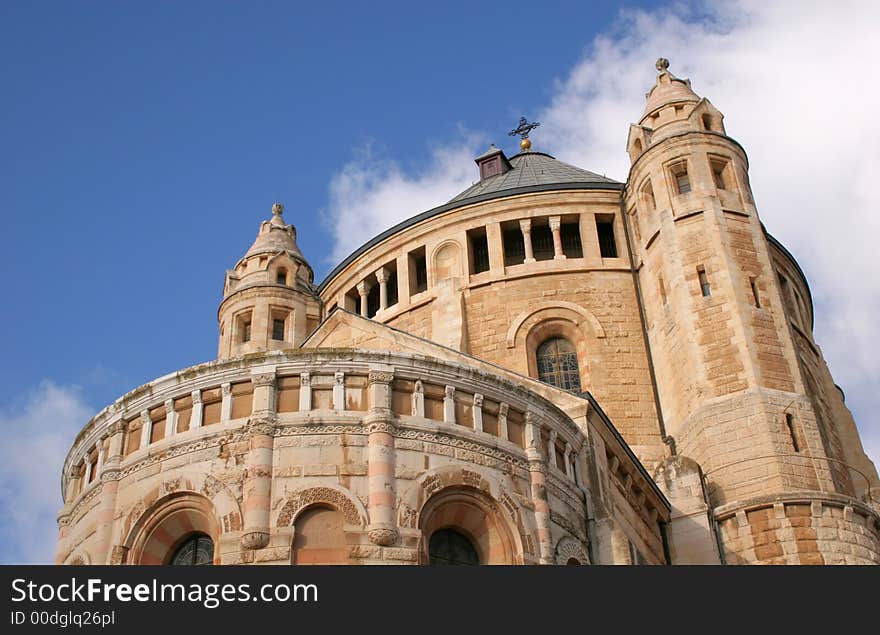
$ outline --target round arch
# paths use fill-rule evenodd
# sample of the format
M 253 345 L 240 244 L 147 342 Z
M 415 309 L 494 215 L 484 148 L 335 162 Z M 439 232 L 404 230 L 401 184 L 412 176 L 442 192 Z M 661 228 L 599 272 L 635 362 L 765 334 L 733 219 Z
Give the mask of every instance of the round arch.
M 221 525 L 217 518 L 213 503 L 203 495 L 185 491 L 170 494 L 158 500 L 143 513 L 132 528 L 125 545 L 128 549 L 128 562 L 135 564 L 155 565 L 166 564 L 178 545 L 193 533 L 202 533 L 210 537 L 214 544 L 214 563 L 219 561 L 218 548 Z
M 451 486 L 435 492 L 425 503 L 419 513 L 419 526 L 422 536 L 420 544 L 419 559 L 420 564 L 429 564 L 428 544 L 433 533 L 442 530 L 451 530 L 463 536 L 470 542 L 477 554 L 480 564 L 514 564 L 518 561 L 513 533 L 498 504 L 483 492 L 475 488 L 466 486 Z

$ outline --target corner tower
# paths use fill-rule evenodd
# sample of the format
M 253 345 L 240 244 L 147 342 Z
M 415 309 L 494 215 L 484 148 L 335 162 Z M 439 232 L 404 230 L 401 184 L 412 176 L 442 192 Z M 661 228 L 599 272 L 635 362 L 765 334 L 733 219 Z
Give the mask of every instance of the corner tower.
M 314 272 L 297 246 L 295 226 L 285 223 L 282 217 L 284 206 L 276 202 L 272 208 L 272 218 L 262 222 L 256 239 L 243 258 L 226 274 L 222 301 L 218 310 L 219 336 L 218 357 L 222 359 L 260 351 L 284 349 L 296 346 L 317 326 L 320 318 L 320 302 L 313 283 Z
M 848 561 L 867 563 L 877 559 L 877 514 L 863 499 L 869 488 L 857 483 L 835 421 L 818 418 L 802 374 L 767 236 L 759 219 L 748 181 L 748 160 L 742 147 L 726 134 L 721 112 L 691 89 L 690 81 L 669 73 L 667 59 L 657 61 L 658 75 L 639 123 L 630 127 L 627 146 L 632 165 L 623 198 L 665 428 L 679 454 L 660 467 L 665 479 L 685 464 L 699 472 L 700 505 L 707 520 L 703 542 L 715 540 L 726 562 L 813 563 L 843 561 L 841 546 L 857 533 L 858 525 L 872 528 L 873 542 L 857 552 L 846 551 Z M 694 554 L 695 535 L 671 546 Z M 702 552 L 710 562 L 719 551 L 707 542 Z M 833 525 L 836 531 L 819 535 L 818 528 Z

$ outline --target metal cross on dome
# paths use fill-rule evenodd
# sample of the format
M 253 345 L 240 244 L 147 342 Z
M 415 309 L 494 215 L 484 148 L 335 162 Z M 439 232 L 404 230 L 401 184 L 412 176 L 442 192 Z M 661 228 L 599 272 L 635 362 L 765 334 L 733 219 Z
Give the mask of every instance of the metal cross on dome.
M 541 122 L 535 122 L 529 123 L 524 116 L 520 118 L 518 127 L 509 132 L 509 136 L 520 135 L 522 139 L 528 139 L 529 133 L 535 128 L 540 126 Z

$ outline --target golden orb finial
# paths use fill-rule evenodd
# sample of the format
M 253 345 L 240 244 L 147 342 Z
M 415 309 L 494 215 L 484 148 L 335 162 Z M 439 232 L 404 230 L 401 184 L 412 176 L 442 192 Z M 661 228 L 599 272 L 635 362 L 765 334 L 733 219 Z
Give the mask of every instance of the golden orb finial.
M 527 138 L 523 138 L 520 143 L 520 147 L 522 151 L 527 151 L 531 148 L 532 144 L 530 140 Z

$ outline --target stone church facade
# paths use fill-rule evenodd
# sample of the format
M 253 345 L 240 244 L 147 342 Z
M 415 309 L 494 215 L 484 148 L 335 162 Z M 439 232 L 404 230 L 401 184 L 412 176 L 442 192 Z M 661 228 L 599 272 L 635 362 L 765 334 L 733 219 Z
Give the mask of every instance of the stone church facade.
M 792 255 L 763 229 L 751 194 L 745 150 L 726 134 L 722 114 L 661 61 L 641 119 L 629 128 L 630 175 L 624 184 L 563 163 L 523 142 L 515 157 L 493 147 L 476 159 L 481 179 L 446 204 L 413 217 L 366 243 L 317 284 L 277 203 L 245 256 L 227 273 L 219 312 L 219 358 L 145 383 L 102 410 L 79 432 L 63 467 L 57 562 L 97 564 L 686 564 L 691 563 L 880 564 L 880 481 L 812 334 L 813 308 L 806 278 Z

